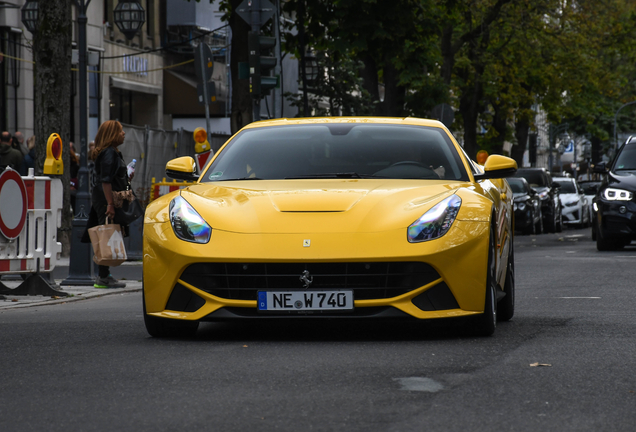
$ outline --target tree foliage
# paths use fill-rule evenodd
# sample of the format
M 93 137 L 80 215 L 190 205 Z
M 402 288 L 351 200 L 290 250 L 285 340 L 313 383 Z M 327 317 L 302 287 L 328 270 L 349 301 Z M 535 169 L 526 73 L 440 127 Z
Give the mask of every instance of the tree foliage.
M 334 115 L 355 113 L 388 116 L 429 116 L 433 107 L 443 102 L 450 103 L 457 112 L 452 128 L 472 157 L 480 149 L 501 153 L 505 141 L 514 143 L 511 154 L 520 163 L 529 133 L 536 132 L 535 116 L 539 107 L 547 112 L 549 120 L 556 124 L 568 121 L 570 132 L 587 136 L 597 142 L 610 142 L 615 112 L 625 102 L 636 100 L 636 47 L 633 43 L 636 30 L 636 4 L 630 0 L 290 0 L 282 2 L 286 16 L 291 18 L 285 32 L 286 50 L 300 57 L 299 27 L 303 28 L 306 48 L 316 52 L 326 73 L 313 88 L 312 105 L 316 113 Z M 636 128 L 632 108 L 626 108 L 618 118 L 619 129 Z

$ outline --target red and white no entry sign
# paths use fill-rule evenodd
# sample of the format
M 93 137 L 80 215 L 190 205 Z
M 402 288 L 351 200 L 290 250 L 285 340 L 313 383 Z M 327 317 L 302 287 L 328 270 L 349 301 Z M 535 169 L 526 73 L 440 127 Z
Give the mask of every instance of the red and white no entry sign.
M 27 196 L 25 184 L 18 172 L 7 167 L 0 175 L 0 231 L 7 239 L 14 239 L 18 237 L 23 228 L 26 221 L 27 209 Z

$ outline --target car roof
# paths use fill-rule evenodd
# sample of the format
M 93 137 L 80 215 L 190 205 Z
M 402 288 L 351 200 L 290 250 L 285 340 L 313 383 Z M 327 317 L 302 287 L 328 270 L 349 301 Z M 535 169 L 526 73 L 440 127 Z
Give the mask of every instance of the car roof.
M 445 125 L 439 121 L 435 120 L 412 117 L 405 117 L 401 118 L 395 117 L 314 117 L 310 118 L 288 118 L 265 120 L 257 121 L 245 126 L 244 129 L 258 128 L 263 127 L 289 125 L 306 125 L 332 123 L 330 124 L 345 123 L 376 124 L 411 125 L 435 127 L 446 129 Z

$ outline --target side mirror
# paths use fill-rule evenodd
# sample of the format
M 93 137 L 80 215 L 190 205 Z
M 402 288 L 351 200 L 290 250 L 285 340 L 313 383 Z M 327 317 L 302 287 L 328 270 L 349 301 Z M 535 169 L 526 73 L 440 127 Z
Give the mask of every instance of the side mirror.
M 189 156 L 184 156 L 169 161 L 166 165 L 165 171 L 167 176 L 171 178 L 189 181 L 194 181 L 198 180 L 197 170 L 195 160 Z
M 499 155 L 490 155 L 484 165 L 484 173 L 474 175 L 475 181 L 487 179 L 505 178 L 514 176 L 517 170 L 517 164 L 515 160 L 511 158 Z
M 605 174 L 607 173 L 607 169 L 606 164 L 605 162 L 600 162 L 596 164 L 595 164 L 593 168 L 593 172 L 596 173 Z

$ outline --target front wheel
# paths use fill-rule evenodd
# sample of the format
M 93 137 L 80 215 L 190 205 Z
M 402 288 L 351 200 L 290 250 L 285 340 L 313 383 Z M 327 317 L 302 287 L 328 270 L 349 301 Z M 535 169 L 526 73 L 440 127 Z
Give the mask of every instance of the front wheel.
M 504 290 L 505 297 L 498 302 L 497 307 L 497 319 L 500 321 L 509 321 L 514 316 L 515 294 L 515 284 L 514 261 L 514 242 L 510 241 L 510 251 L 509 255 Z
M 496 328 L 497 318 L 496 285 L 496 255 L 494 239 L 494 230 L 491 226 L 488 255 L 488 261 L 484 312 L 476 318 L 474 329 L 475 334 L 481 336 L 489 336 L 493 334 Z
M 541 234 L 544 232 L 543 223 L 543 216 L 541 211 L 540 210 L 539 215 L 538 221 L 535 225 L 535 230 L 536 234 Z

